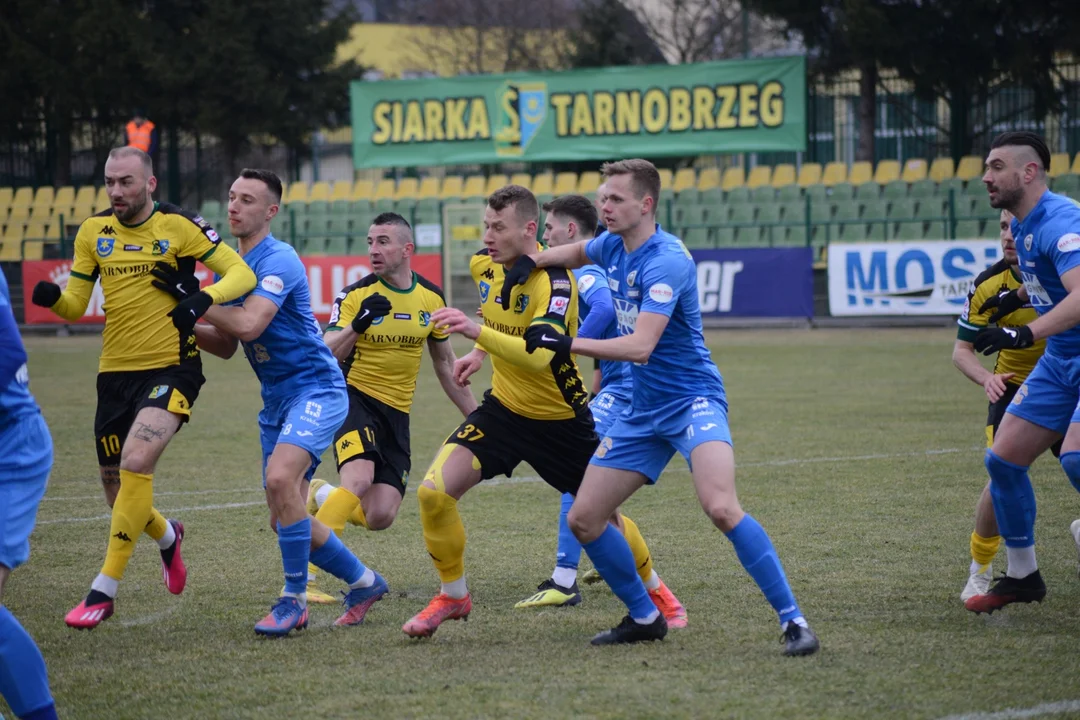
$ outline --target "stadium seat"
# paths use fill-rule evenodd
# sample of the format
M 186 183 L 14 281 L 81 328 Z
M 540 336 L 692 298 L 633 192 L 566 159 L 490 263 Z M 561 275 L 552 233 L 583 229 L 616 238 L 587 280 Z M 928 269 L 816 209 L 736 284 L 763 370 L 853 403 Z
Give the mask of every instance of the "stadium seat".
M 737 225 L 754 223 L 755 206 L 749 203 L 740 203 L 732 206 L 729 218 L 729 223 Z
M 700 195 L 699 202 L 714 208 L 723 206 L 725 202 L 723 191 L 718 187 L 714 187 L 703 191 L 699 191 Z
M 794 164 L 783 163 L 775 166 L 772 173 L 771 184 L 774 188 L 780 188 L 789 185 L 795 184 L 796 180 L 796 174 Z
M 895 199 L 891 201 L 888 208 L 886 217 L 891 220 L 898 221 L 912 219 L 915 217 L 915 201 L 907 198 Z
M 12 205 L 9 211 L 8 217 L 6 221 L 8 225 L 17 224 L 21 226 L 25 224 L 29 217 L 30 211 L 30 206 L 26 205 Z
M 776 201 L 776 190 L 770 185 L 764 184 L 766 185 L 760 185 L 751 189 L 751 199 L 753 202 L 760 203 Z
M 509 184 L 509 175 L 497 173 L 489 176 L 485 184 L 484 195 L 485 197 L 489 196 L 501 188 Z
M 909 159 L 904 164 L 902 173 L 900 179 L 906 183 L 914 183 L 926 179 L 928 175 L 927 162 L 923 159 Z
M 439 196 L 439 179 L 433 176 L 426 176 L 420 180 L 419 186 L 417 192 L 417 197 L 419 200 L 430 199 L 437 199 Z
M 538 196 L 543 195 L 553 195 L 554 181 L 554 177 L 552 173 L 548 172 L 544 172 L 533 176 L 532 180 L 531 189 L 534 194 Z
M 810 162 L 812 163 L 804 163 L 801 167 L 798 174 L 797 184 L 802 188 L 806 188 L 812 185 L 820 184 L 822 179 L 822 166 L 818 163 Z
M 882 193 L 884 197 L 891 198 L 907 198 L 909 189 L 907 183 L 901 180 L 895 180 L 884 185 Z M 864 185 L 860 189 L 868 186 Z
M 403 200 L 415 200 L 419 192 L 419 179 L 415 177 L 407 177 L 400 180 L 396 189 L 394 196 L 395 201 L 399 202 Z
M 21 240 L 10 240 L 5 237 L 0 242 L 0 262 L 16 262 L 22 260 L 22 244 Z
M 772 168 L 767 165 L 759 165 L 752 169 L 746 181 L 746 185 L 752 190 L 760 187 L 769 186 L 771 178 Z
M 464 180 L 462 176 L 454 175 L 447 175 L 443 180 L 439 193 L 439 197 L 444 200 L 450 199 L 455 200 L 461 197 L 464 189 Z
M 828 197 L 828 188 L 822 184 L 817 184 L 813 185 L 810 185 L 805 188 L 805 195 L 811 198 L 811 202 L 827 201 Z
M 918 221 L 897 222 L 894 232 L 891 235 L 890 239 L 895 239 L 903 241 L 923 240 L 925 236 L 925 226 L 923 222 Z
M 574 193 L 577 187 L 578 178 L 576 173 L 572 172 L 560 172 L 555 177 L 552 192 L 555 196 L 559 196 Z
M 107 191 L 104 186 L 98 187 L 95 203 L 95 207 L 97 212 L 103 211 L 108 209 L 112 206 Z
M 51 219 L 52 210 L 52 206 L 42 205 L 33 205 L 31 207 L 27 222 L 41 222 L 48 224 Z
M 23 236 L 24 240 L 44 240 L 53 239 L 48 230 L 48 226 L 44 222 L 38 221 L 33 221 L 27 224 Z
M 727 192 L 736 187 L 746 186 L 745 170 L 739 166 L 728 167 L 724 172 L 721 186 L 722 190 Z
M 1070 168 L 1070 156 L 1066 153 L 1053 153 L 1051 156 L 1051 163 L 1048 171 L 1049 177 L 1055 177 L 1069 172 Z
M 222 203 L 217 200 L 205 200 L 199 210 L 200 215 L 205 219 L 212 218 L 217 218 L 222 215 Z
M 980 156 L 969 155 L 961 158 L 957 167 L 955 175 L 958 179 L 965 180 L 977 179 L 983 174 L 984 160 Z
M 807 245 L 807 230 L 805 226 L 792 226 L 786 228 L 784 233 L 773 234 L 773 244 L 793 247 L 802 247 Z
M 309 235 L 304 238 L 302 242 L 298 238 L 298 251 L 303 255 L 320 255 L 325 254 L 325 249 L 327 241 L 327 237 L 313 235 Z
M 595 194 L 600 184 L 602 179 L 598 171 L 585 171 L 580 174 L 576 190 L 577 193 L 583 195 Z
M 686 228 L 682 230 L 682 239 L 685 245 L 690 248 L 706 248 L 712 246 L 709 236 L 709 229 L 705 227 L 695 227 L 693 228 Z
M 909 192 L 909 196 L 915 198 L 924 198 L 936 196 L 939 188 L 933 179 L 926 178 L 912 182 Z
M 350 200 L 353 187 L 352 181 L 346 180 L 338 180 L 333 183 L 329 199 L 331 202 L 341 200 Z
M 461 198 L 486 199 L 487 195 L 485 191 L 486 185 L 486 180 L 483 176 L 476 175 L 466 178 L 461 194 Z
M 900 170 L 900 163 L 896 160 L 881 160 L 876 167 L 873 180 L 880 185 L 885 185 L 889 183 L 900 179 L 901 175 Z
M 1054 192 L 1072 195 L 1080 191 L 1080 175 L 1070 174 L 1062 174 L 1054 178 L 1052 182 L 1052 188 Z
M 1074 174 L 1080 175 L 1080 152 L 1077 152 L 1076 156 L 1073 160 L 1071 167 L 1071 173 Z M 0 199 L 0 207 L 2 207 L 2 199 Z
M 509 184 L 517 185 L 531 190 L 533 178 L 529 173 L 514 173 L 509 180 Z
M 707 215 L 708 223 L 715 226 L 729 223 L 729 219 L 731 208 L 725 204 L 719 204 L 717 205 L 705 205 Z
M 54 207 L 69 208 L 75 204 L 75 190 L 73 186 L 62 186 L 56 190 L 53 203 Z
M 682 193 L 686 190 L 697 188 L 696 182 L 697 180 L 694 168 L 680 168 L 673 176 L 671 189 L 677 194 Z
M 80 223 L 97 212 L 97 208 L 92 201 L 89 203 L 82 203 L 76 202 L 71 211 L 71 224 Z
M 805 217 L 806 207 L 805 202 L 800 201 L 783 203 L 779 206 L 780 210 L 780 221 L 786 224 L 802 222 L 805 223 Z M 811 204 L 812 212 L 814 206 Z
M 287 202 L 288 204 L 299 203 L 305 203 L 309 200 L 308 193 L 308 185 L 303 181 L 294 182 L 289 185 Z
M 929 170 L 929 178 L 938 183 L 951 179 L 955 176 L 954 165 L 953 161 L 951 157 L 938 157 L 933 160 Z
M 44 248 L 46 244 L 44 241 L 26 241 L 22 247 L 22 260 L 26 261 L 39 260 L 44 259 Z
M 982 239 L 982 221 L 976 220 L 962 220 L 957 222 L 954 235 L 956 239 Z
M 667 168 L 658 168 L 658 173 L 660 177 L 662 191 L 666 190 L 670 191 L 673 186 L 673 175 L 671 170 Z
M 718 227 L 713 230 L 712 236 L 714 245 L 718 247 L 729 247 L 735 244 L 735 230 L 730 227 Z
M 866 161 L 860 161 L 852 164 L 849 175 L 848 181 L 857 186 L 874 181 L 873 170 L 870 162 Z
M 821 183 L 826 186 L 833 186 L 839 183 L 849 182 L 847 165 L 842 162 L 830 162 L 825 166 L 821 180 Z
M 881 196 L 881 187 L 876 183 L 871 181 L 864 184 L 858 185 L 855 186 L 855 195 L 859 200 L 875 199 Z
M 939 195 L 948 198 L 950 191 L 956 196 L 961 196 L 964 192 L 964 182 L 958 178 L 954 177 L 941 181 L 938 185 L 937 189 Z
M 16 189 L 11 203 L 11 207 L 24 207 L 29 208 L 33 201 L 34 193 L 33 188 L 25 186 Z
M 0 187 L 0 214 L 4 213 L 10 206 L 14 196 L 14 192 L 13 188 L 5 186 L 6 187 Z
M 935 198 L 923 198 L 919 200 L 915 216 L 916 217 L 925 221 L 938 221 L 947 216 L 948 211 L 947 204 L 947 200 Z
M 750 202 L 750 189 L 741 185 L 732 188 L 732 189 L 725 193 L 724 201 L 732 205 Z
M 380 201 L 393 200 L 395 196 L 396 189 L 394 180 L 390 178 L 383 178 L 376 184 L 374 192 L 371 199 L 377 205 Z
M 38 188 L 31 204 L 31 208 L 39 208 L 51 214 L 51 209 L 54 203 L 55 195 L 55 189 L 51 186 L 43 186 Z
M 888 205 L 887 200 L 879 199 L 877 200 L 870 200 L 860 201 L 862 208 L 861 218 L 867 222 L 880 221 L 887 218 L 888 210 Z
M 796 184 L 789 184 L 783 186 L 778 189 L 777 198 L 780 202 L 787 202 L 800 199 L 802 195 L 802 188 Z
M 354 202 L 360 201 L 371 202 L 375 191 L 375 183 L 369 179 L 361 179 L 354 182 L 353 189 L 350 199 Z
M 341 234 L 337 234 L 327 237 L 322 251 L 328 255 L 345 255 L 349 254 L 349 239 L 347 235 Z
M 311 187 L 308 196 L 308 201 L 330 201 L 331 187 L 328 181 L 317 181 Z
M 691 226 L 703 226 L 707 224 L 707 214 L 708 208 L 704 205 L 676 205 L 673 211 L 673 224 L 680 227 Z
M 712 167 L 703 169 L 699 174 L 697 180 L 697 189 L 701 192 L 715 188 L 720 187 L 721 181 L 721 176 L 719 168 Z

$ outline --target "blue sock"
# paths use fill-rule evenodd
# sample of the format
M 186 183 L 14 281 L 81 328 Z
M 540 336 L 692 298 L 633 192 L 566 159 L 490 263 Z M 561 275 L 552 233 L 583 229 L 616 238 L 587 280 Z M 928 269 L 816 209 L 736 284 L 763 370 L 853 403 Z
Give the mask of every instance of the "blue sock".
M 1080 452 L 1076 451 L 1071 451 L 1061 455 L 1059 459 L 1063 469 L 1076 490 L 1080 492 Z
M 1036 516 L 1036 507 L 1035 498 L 1026 467 L 1013 464 L 1005 461 L 988 449 L 985 455 L 985 465 L 991 478 L 990 491 L 1000 534 L 1004 539 L 1007 547 L 1024 548 L 1034 545 L 1034 527 Z M 1065 465 L 1065 457 L 1075 453 L 1066 453 L 1062 460 Z
M 18 718 L 44 719 L 57 717 L 49 687 L 45 663 L 39 649 L 26 631 L 6 607 L 0 606 L 0 693 Z
M 726 536 L 732 542 L 738 558 L 743 566 L 760 588 L 767 600 L 777 613 L 782 624 L 801 616 L 801 612 L 798 606 L 771 540 L 760 524 L 748 513 Z
M 285 592 L 299 594 L 306 592 L 307 578 L 307 568 L 309 560 L 311 539 L 311 521 L 309 516 L 289 526 L 284 526 L 278 523 L 278 537 L 285 577 Z
M 328 540 L 321 547 L 311 550 L 310 561 L 318 567 L 351 585 L 358 581 L 367 569 L 360 561 L 351 550 L 344 545 L 335 533 L 331 532 Z
M 623 534 L 615 527 L 608 523 L 603 533 L 594 541 L 583 546 L 585 551 L 600 574 L 615 594 L 627 607 L 631 616 L 636 619 L 646 618 L 657 610 L 638 574 L 632 552 Z
M 574 496 L 565 492 L 562 497 L 558 536 L 556 567 L 577 570 L 579 565 L 582 546 L 568 526 L 567 517 L 574 500 Z

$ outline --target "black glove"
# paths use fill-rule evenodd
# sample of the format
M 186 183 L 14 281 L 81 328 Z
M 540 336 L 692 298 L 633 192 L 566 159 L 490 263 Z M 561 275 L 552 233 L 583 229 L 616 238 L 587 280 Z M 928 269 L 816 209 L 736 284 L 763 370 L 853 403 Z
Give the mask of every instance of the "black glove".
M 183 272 L 162 261 L 158 261 L 150 273 L 156 279 L 151 282 L 152 286 L 172 295 L 178 301 L 182 301 L 199 292 L 200 288 L 198 279 L 193 274 Z
M 198 320 L 213 304 L 213 299 L 206 292 L 200 291 L 183 299 L 168 314 L 172 319 L 174 326 L 183 333 L 190 333 Z
M 522 255 L 515 262 L 505 273 L 503 285 L 500 292 L 499 298 L 499 302 L 503 310 L 509 310 L 511 294 L 515 285 L 522 285 L 526 283 L 530 274 L 536 267 L 535 261 L 527 255 Z
M 987 299 L 979 309 L 980 315 L 995 307 L 996 311 L 989 318 L 989 323 L 996 323 L 1006 316 L 1025 307 L 1028 303 L 1020 298 L 1018 294 L 1018 289 L 1013 290 L 1000 293 Z
M 35 286 L 32 293 L 32 300 L 33 304 L 46 308 L 50 308 L 56 304 L 61 297 L 62 291 L 58 284 L 46 281 L 39 281 Z
M 384 317 L 390 313 L 392 307 L 390 299 L 376 292 L 364 299 L 357 314 L 351 322 L 352 329 L 358 334 L 363 334 L 376 319 Z
M 548 324 L 544 323 L 530 326 L 524 334 L 527 352 L 531 354 L 538 349 L 545 349 L 554 351 L 556 355 L 567 355 L 571 354 L 572 337 L 561 333 Z
M 990 355 L 1001 350 L 1018 350 L 1033 346 L 1035 342 L 1032 331 L 1026 325 L 1016 328 L 985 328 L 979 331 L 974 342 L 974 349 L 986 355 Z

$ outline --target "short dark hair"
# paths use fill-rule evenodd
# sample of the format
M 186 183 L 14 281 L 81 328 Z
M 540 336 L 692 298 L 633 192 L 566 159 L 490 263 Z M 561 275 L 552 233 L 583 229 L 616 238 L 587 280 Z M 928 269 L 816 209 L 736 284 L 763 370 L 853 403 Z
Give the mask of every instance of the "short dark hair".
M 411 226 L 407 220 L 400 214 L 393 212 L 383 212 L 375 217 L 371 222 L 371 225 L 393 225 L 402 226 L 411 231 Z
M 661 182 L 659 172 L 651 162 L 643 159 L 629 159 L 604 163 L 601 167 L 601 173 L 605 180 L 614 176 L 627 174 L 631 175 L 634 188 L 641 198 L 647 196 L 654 198 L 654 213 L 658 205 L 661 189 Z
M 280 204 L 283 192 L 283 186 L 281 180 L 273 171 L 262 169 L 255 169 L 243 168 L 240 173 L 240 177 L 246 179 L 253 179 L 263 182 L 269 190 L 274 204 Z
M 510 184 L 498 189 L 487 198 L 487 205 L 496 211 L 500 211 L 508 207 L 513 206 L 518 217 L 526 222 L 539 220 L 539 208 L 534 194 L 524 186 Z
M 545 212 L 569 219 L 576 223 L 580 231 L 590 237 L 594 235 L 598 224 L 598 213 L 592 202 L 584 196 L 575 194 L 561 196 L 543 204 L 542 208 Z
M 1007 146 L 1028 146 L 1034 150 L 1042 164 L 1042 169 L 1045 171 L 1049 169 L 1051 162 L 1051 154 L 1043 138 L 1034 132 L 1026 131 L 1010 131 L 999 134 L 992 142 L 991 149 L 995 149 Z

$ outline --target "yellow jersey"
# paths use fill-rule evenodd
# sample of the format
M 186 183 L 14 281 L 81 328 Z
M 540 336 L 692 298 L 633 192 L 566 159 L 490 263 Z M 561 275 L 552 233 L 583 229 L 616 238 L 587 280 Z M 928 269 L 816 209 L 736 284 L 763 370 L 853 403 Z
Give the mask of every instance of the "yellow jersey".
M 201 261 L 221 277 L 221 281 L 203 289 L 218 303 L 234 299 L 255 288 L 255 275 L 234 250 L 223 244 L 215 230 L 201 218 L 170 204 L 157 203 L 149 219 L 130 227 L 119 221 L 110 209 L 92 216 L 81 224 L 74 243 L 74 257 L 67 287 L 52 310 L 62 317 L 72 321 L 82 316 L 88 304 L 95 282 L 100 279 L 104 300 L 105 325 L 99 372 L 151 370 L 201 359 L 192 333 L 181 336 L 168 314 L 178 303 L 171 295 L 152 286 L 150 273 L 156 262 L 163 261 L 183 270 L 194 271 L 195 261 Z
M 981 273 L 972 283 L 961 315 L 958 321 L 958 339 L 973 343 L 978 331 L 988 326 L 992 309 L 982 314 L 978 309 L 990 298 L 1003 292 L 1014 290 L 1023 285 L 1014 268 L 1003 259 Z M 1046 340 L 1038 340 L 1032 347 L 1020 350 L 1002 350 L 998 353 L 993 372 L 997 374 L 1016 373 L 1009 383 L 1021 385 L 1045 351 Z M 1037 313 L 1029 304 L 1001 319 L 998 327 L 1022 327 L 1036 319 Z
M 430 317 L 434 311 L 447 305 L 439 287 L 413 272 L 411 287 L 404 290 L 393 287 L 373 273 L 342 290 L 335 298 L 326 332 L 337 331 L 349 326 L 357 314 L 364 299 L 378 292 L 391 300 L 392 311 L 386 316 L 375 320 L 367 330 L 357 338 L 353 352 L 341 364 L 347 382 L 362 392 L 405 413 L 409 413 L 413 399 L 425 340 L 446 341 L 447 334 L 436 329 Z
M 522 337 L 526 329 L 536 323 L 548 323 L 559 327 L 568 335 L 575 335 L 579 326 L 577 284 L 569 271 L 561 268 L 534 269 L 525 284 L 513 287 L 509 310 L 504 310 L 498 300 L 504 277 L 504 266 L 492 261 L 486 248 L 473 256 L 470 265 L 471 274 L 479 289 L 484 326 L 494 331 L 517 339 L 524 348 Z M 544 420 L 567 419 L 588 412 L 588 396 L 578 367 L 573 357 L 561 359 L 555 356 L 543 371 L 532 371 L 491 353 L 493 371 L 492 394 L 508 409 L 527 418 Z M 478 347 L 483 348 L 482 335 Z

